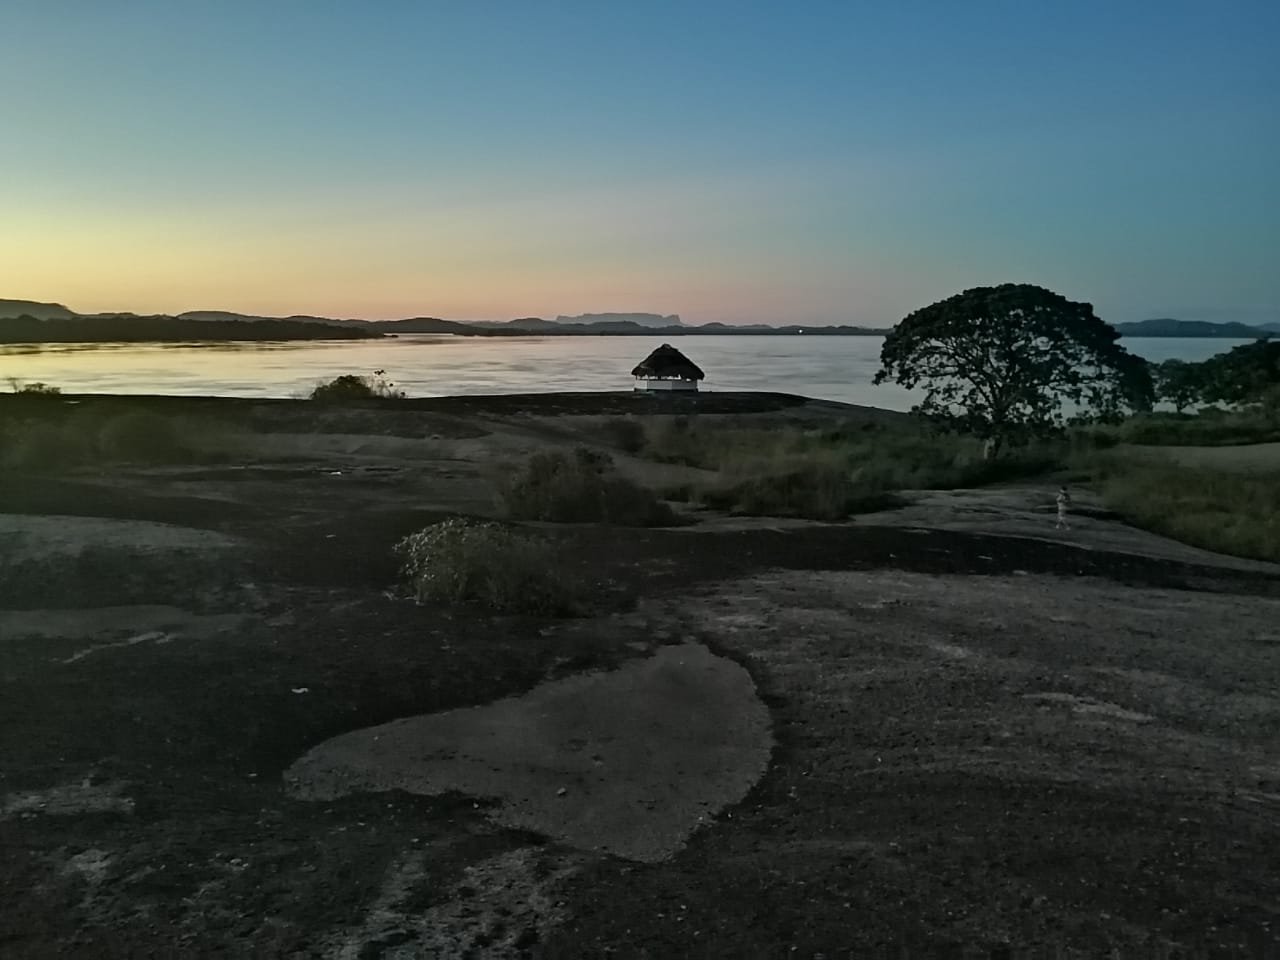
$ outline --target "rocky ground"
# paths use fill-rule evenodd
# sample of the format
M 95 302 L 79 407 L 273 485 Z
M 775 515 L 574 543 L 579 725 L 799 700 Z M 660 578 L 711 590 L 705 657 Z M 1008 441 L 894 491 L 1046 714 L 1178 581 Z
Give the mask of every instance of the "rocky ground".
M 1265 956 L 1280 951 L 1280 875 L 1272 868 L 1280 824 L 1280 569 L 1212 556 L 1122 526 L 1079 492 L 1072 530 L 1052 530 L 1052 484 L 915 496 L 907 507 L 838 526 L 705 516 L 674 530 L 547 527 L 569 565 L 594 585 L 589 615 L 551 621 L 418 606 L 398 593 L 392 543 L 438 516 L 492 513 L 491 477 L 511 457 L 592 437 L 601 415 L 627 411 L 630 400 L 559 399 L 524 408 L 515 401 L 437 401 L 413 410 L 316 413 L 305 404 L 206 406 L 250 428 L 222 464 L 4 474 L 0 484 L 0 949 L 2 957 L 851 957 L 892 955 Z M 672 468 L 621 459 L 622 468 L 645 480 Z M 794 402 L 775 400 L 772 416 L 798 416 Z M 722 415 L 761 415 L 759 401 Z

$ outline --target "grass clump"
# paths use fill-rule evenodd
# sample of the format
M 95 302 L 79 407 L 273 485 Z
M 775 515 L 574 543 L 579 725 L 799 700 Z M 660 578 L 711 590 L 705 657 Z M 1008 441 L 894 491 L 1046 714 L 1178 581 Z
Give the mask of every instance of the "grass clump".
M 660 425 L 650 432 L 644 453 L 652 459 L 713 470 L 731 476 L 764 476 L 790 474 L 800 465 L 811 471 L 829 470 L 833 465 L 860 476 L 864 487 L 876 486 L 882 489 L 942 489 L 981 485 L 1035 475 L 1054 468 L 1062 458 L 1061 444 L 1028 444 L 992 461 L 983 457 L 982 442 L 975 438 L 939 432 L 916 420 L 893 426 L 875 422 L 848 422 L 814 428 L 796 424 L 756 427 L 719 426 L 710 428 L 676 419 Z
M 1194 414 L 1160 412 L 1138 415 L 1112 429 L 1119 441 L 1137 445 L 1160 446 L 1221 446 L 1280 441 L 1280 403 L 1268 402 L 1230 410 L 1209 406 Z
M 708 507 L 742 515 L 791 517 L 827 521 L 843 520 L 852 514 L 891 508 L 899 504 L 899 499 L 875 481 L 867 482 L 856 473 L 833 463 L 810 461 L 772 472 L 750 474 L 737 478 L 731 478 L 691 492 L 691 498 Z
M 559 522 L 599 523 L 626 526 L 660 526 L 676 521 L 673 511 L 651 491 L 617 473 L 609 456 L 584 447 L 579 447 L 570 453 L 552 451 L 535 453 L 499 487 L 499 502 L 506 515 L 513 519 Z
M 566 615 L 574 611 L 576 594 L 568 577 L 560 570 L 555 548 L 546 541 L 519 534 L 496 523 L 455 518 L 434 524 L 401 540 L 394 549 L 402 559 L 402 573 L 409 581 L 416 601 L 480 607 L 497 612 L 542 615 Z
M 891 424 L 867 421 L 850 421 L 813 427 L 795 423 L 751 427 L 719 425 L 713 428 L 677 418 L 657 424 L 648 434 L 644 454 L 662 462 L 682 464 L 716 472 L 716 479 L 686 486 L 680 493 L 684 498 L 715 508 L 743 514 L 841 520 L 852 514 L 889 508 L 900 503 L 897 491 L 970 487 L 1040 475 L 1060 467 L 1064 455 L 1063 444 L 1026 445 L 994 460 L 984 459 L 981 440 L 936 432 L 917 420 Z
M 383 370 L 377 370 L 370 376 L 347 374 L 341 375 L 328 382 L 319 384 L 311 391 L 310 399 L 318 402 L 339 405 L 356 405 L 382 399 L 404 399 L 406 394 L 387 379 Z
M 97 447 L 101 458 L 108 460 L 154 462 L 171 462 L 189 459 L 193 451 L 188 441 L 188 435 L 174 419 L 144 410 L 133 410 L 110 418 L 103 422 L 97 433 Z
M 9 425 L 0 438 L 0 464 L 9 469 L 36 471 L 51 471 L 76 467 L 94 459 L 96 452 L 94 438 L 63 423 L 36 420 Z
M 12 393 L 27 396 L 57 397 L 61 395 L 61 388 L 41 382 L 24 382 L 14 378 L 8 378 Z
M 224 423 L 198 418 L 167 416 L 143 409 L 129 409 L 109 415 L 90 410 L 66 412 L 60 408 L 45 415 L 31 416 L 12 421 L 0 432 L 0 465 L 10 469 L 47 472 L 70 469 L 91 464 L 118 463 L 162 464 L 201 463 L 226 459 L 238 447 L 238 435 Z
M 603 423 L 602 428 L 606 443 L 624 453 L 634 455 L 643 452 L 647 442 L 647 435 L 644 423 L 633 417 L 613 417 Z
M 1099 464 L 1095 471 L 1095 481 L 1106 506 L 1136 526 L 1192 545 L 1230 555 L 1280 562 L 1280 472 L 1250 473 L 1182 467 L 1169 463 L 1112 459 Z

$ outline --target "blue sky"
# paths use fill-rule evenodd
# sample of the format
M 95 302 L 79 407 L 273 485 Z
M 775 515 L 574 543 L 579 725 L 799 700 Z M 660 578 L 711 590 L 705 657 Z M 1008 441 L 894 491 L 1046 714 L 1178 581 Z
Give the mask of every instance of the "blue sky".
M 913 309 L 974 284 L 1040 282 L 1119 321 L 1169 314 L 1206 319 L 1280 320 L 1280 3 L 843 3 L 259 2 L 180 3 L 13 0 L 0 6 L 1 199 L 9 228 L 0 239 L 0 296 L 61 300 L 80 310 L 225 308 L 250 312 L 493 317 L 602 310 L 678 311 L 688 320 L 891 323 Z

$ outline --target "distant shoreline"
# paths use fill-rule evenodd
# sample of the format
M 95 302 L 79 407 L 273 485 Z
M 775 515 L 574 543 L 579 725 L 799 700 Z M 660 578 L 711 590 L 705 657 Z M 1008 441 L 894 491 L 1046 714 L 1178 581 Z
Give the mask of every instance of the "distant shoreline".
M 404 325 L 385 332 L 375 329 L 289 321 L 177 321 L 170 330 L 153 323 L 140 330 L 100 320 L 66 320 L 26 322 L 26 317 L 0 321 L 0 345 L 120 343 L 285 342 L 377 340 L 394 339 L 402 335 L 447 336 L 474 339 L 518 339 L 556 337 L 650 337 L 727 336 L 742 337 L 845 336 L 884 337 L 889 330 L 849 328 L 781 328 L 766 330 L 703 329 L 694 327 L 621 329 L 565 329 L 561 330 L 497 329 L 455 324 L 464 329 L 440 329 L 434 326 Z M 385 321 L 386 325 L 404 323 L 399 321 Z
M 347 409 L 424 412 L 428 413 L 555 416 L 566 415 L 630 415 L 650 413 L 674 414 L 752 414 L 807 409 L 816 414 L 838 412 L 889 421 L 900 420 L 910 414 L 880 407 L 771 391 L 713 391 L 685 394 L 658 394 L 629 390 L 603 391 L 555 391 L 502 394 L 488 393 L 377 399 Z M 247 411 L 260 406 L 316 409 L 316 401 L 295 397 L 253 397 L 214 395 L 89 393 L 34 395 L 0 392 L 0 409 L 27 410 L 59 405 L 113 409 L 147 409 L 169 413 L 188 413 L 213 411 Z

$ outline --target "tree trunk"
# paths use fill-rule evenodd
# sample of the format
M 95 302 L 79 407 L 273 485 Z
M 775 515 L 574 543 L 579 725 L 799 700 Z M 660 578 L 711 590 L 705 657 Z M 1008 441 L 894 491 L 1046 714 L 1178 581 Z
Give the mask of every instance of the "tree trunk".
M 1000 452 L 1002 445 L 1002 437 L 994 436 L 986 439 L 983 450 L 983 454 L 984 460 L 989 461 L 996 459 Z

